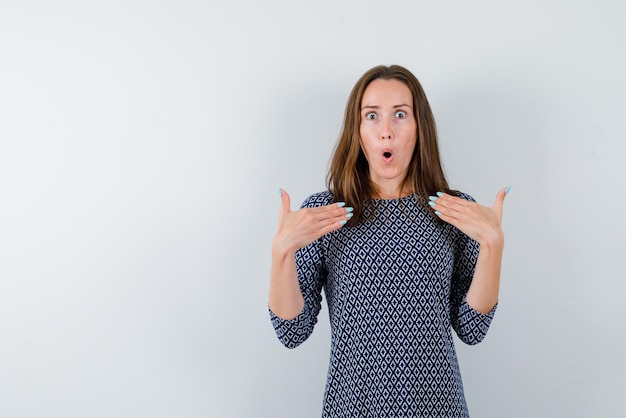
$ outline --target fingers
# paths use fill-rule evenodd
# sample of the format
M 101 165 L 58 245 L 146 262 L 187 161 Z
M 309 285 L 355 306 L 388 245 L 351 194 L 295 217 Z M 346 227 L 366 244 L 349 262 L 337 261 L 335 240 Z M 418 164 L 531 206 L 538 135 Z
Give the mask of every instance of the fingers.
M 343 206 L 343 204 L 333 204 L 320 207 L 302 209 L 288 214 L 282 221 L 279 229 L 295 249 L 303 247 L 307 245 L 328 233 L 338 229 L 345 225 L 352 216 L 352 208 Z
M 281 197 L 281 205 L 278 229 L 277 234 L 275 238 L 281 247 L 291 250 L 296 250 L 309 244 L 324 235 L 340 228 L 347 223 L 352 216 L 353 208 L 346 206 L 344 202 L 335 203 L 328 205 L 291 211 L 290 204 L 290 197 L 286 191 L 279 189 Z
M 290 197 L 288 193 L 281 188 L 279 190 L 281 198 L 281 207 L 279 216 L 281 217 L 281 218 L 287 214 L 291 211 L 290 206 Z
M 505 188 L 504 188 L 499 191 L 496 197 L 496 200 L 494 205 L 500 212 L 501 214 L 502 210 L 503 204 L 506 197 L 510 191 L 511 187 L 510 186 Z
M 345 206 L 345 202 L 338 202 L 338 203 L 311 208 L 302 209 L 306 212 L 310 212 L 315 215 L 315 219 L 319 220 L 323 220 L 353 212 L 353 208 Z M 280 188 L 279 191 L 281 198 L 280 218 L 291 212 L 290 203 L 290 196 L 284 189 Z M 348 219 L 352 216 L 351 214 Z
M 303 217 L 303 222 L 309 224 L 314 228 L 320 231 L 324 231 L 320 236 L 328 233 L 328 229 L 333 230 L 345 225 L 352 216 L 353 208 L 345 206 L 345 203 L 340 202 L 334 204 L 311 208 L 305 208 L 300 211 Z
M 459 214 L 480 206 L 478 203 L 466 200 L 462 198 L 439 192 L 438 191 L 437 196 L 429 196 L 429 204 L 435 209 L 438 216 L 444 214 L 449 217 L 455 217 Z M 493 206 L 493 208 L 501 214 L 504 201 L 510 190 L 510 186 L 500 190 L 496 196 L 496 200 Z
M 429 205 L 434 208 L 437 216 L 447 221 L 451 218 L 457 218 L 472 208 L 472 205 L 476 205 L 476 203 L 454 196 L 438 192 L 436 196 L 429 196 Z
M 322 221 L 330 219 L 337 218 L 340 220 L 346 219 L 350 219 L 352 216 L 353 208 L 345 206 L 344 202 L 339 202 L 333 204 L 311 208 L 303 209 L 303 211 L 308 211 L 317 220 Z
M 434 209 L 437 216 L 444 221 L 456 227 L 473 239 L 480 243 L 485 242 L 500 242 L 502 237 L 501 223 L 503 202 L 510 188 L 504 188 L 498 192 L 494 205 L 490 207 L 483 206 L 475 202 L 466 200 L 459 197 L 437 192 L 437 196 L 429 196 L 429 205 Z

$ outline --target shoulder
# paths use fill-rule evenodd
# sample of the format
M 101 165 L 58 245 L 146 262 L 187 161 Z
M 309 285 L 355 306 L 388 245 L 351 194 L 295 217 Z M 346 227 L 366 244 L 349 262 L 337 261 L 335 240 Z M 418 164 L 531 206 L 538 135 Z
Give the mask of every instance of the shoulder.
M 302 203 L 301 208 L 309 208 L 323 206 L 327 205 L 332 203 L 334 198 L 332 193 L 329 191 L 322 191 L 324 192 L 319 192 L 311 195 Z

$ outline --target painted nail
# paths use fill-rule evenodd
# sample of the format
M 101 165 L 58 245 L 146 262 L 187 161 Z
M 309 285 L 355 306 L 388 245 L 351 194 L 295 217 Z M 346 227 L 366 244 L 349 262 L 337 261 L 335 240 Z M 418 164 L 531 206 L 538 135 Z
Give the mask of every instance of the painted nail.
M 445 195 L 441 192 L 437 192 L 437 194 L 436 192 L 437 196 L 442 197 Z
M 437 206 L 436 205 L 436 203 L 434 201 L 430 201 L 428 202 L 431 207 Z
M 429 196 L 429 200 L 432 201 L 436 201 L 437 199 L 437 197 L 435 196 Z
M 278 189 L 279 195 L 281 198 L 282 196 L 283 192 L 281 188 Z
M 344 216 L 349 219 L 353 217 L 353 213 L 348 213 Z
M 338 202 L 337 205 L 339 208 L 343 207 L 345 206 L 345 202 Z
M 346 224 L 348 222 L 346 220 L 342 220 L 341 222 L 340 220 L 340 223 L 342 226 Z
M 511 188 L 511 186 L 508 186 L 505 191 L 505 194 L 508 194 L 510 192 Z
M 437 211 L 435 211 L 435 214 L 440 217 L 441 216 L 441 212 Z
M 353 212 L 354 208 L 352 207 L 346 207 L 345 209 L 347 213 Z

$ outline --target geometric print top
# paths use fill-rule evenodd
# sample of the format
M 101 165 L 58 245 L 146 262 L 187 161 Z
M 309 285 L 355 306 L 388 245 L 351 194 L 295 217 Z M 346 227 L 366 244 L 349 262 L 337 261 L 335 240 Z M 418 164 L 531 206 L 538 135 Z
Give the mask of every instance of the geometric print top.
M 393 417 L 397 418 L 434 417 L 469 417 L 451 329 L 467 344 L 476 344 L 485 337 L 496 308 L 486 315 L 478 312 L 468 305 L 465 296 L 471 282 L 480 246 L 451 224 L 437 222 L 418 201 L 420 196 L 412 195 L 400 199 L 390 200 L 372 199 L 372 207 L 364 207 L 364 220 L 355 226 L 345 226 L 322 237 L 296 252 L 297 273 L 305 304 L 302 312 L 292 320 L 279 319 L 270 311 L 271 320 L 280 341 L 288 348 L 293 348 L 305 341 L 312 332 L 321 306 L 323 289 L 328 306 L 331 329 L 331 352 L 323 405 L 322 417 Z M 301 207 L 313 207 L 330 204 L 333 200 L 331 192 L 322 192 L 310 196 Z M 464 199 L 473 200 L 469 195 L 461 194 Z

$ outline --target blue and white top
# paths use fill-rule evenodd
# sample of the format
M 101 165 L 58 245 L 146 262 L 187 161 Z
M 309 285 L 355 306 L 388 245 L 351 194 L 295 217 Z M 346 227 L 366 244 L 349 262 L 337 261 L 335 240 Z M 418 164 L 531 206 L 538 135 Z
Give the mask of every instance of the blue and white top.
M 286 347 L 293 348 L 304 342 L 313 331 L 321 305 L 323 289 L 327 301 L 331 326 L 331 350 L 322 417 L 469 417 L 451 329 L 467 344 L 476 344 L 485 337 L 496 309 L 485 315 L 474 310 L 466 301 L 465 296 L 470 285 L 480 246 L 451 224 L 437 222 L 421 203 L 417 194 L 394 200 L 372 200 L 372 208 L 365 207 L 364 215 L 367 219 L 354 226 L 344 226 L 296 252 L 297 273 L 305 304 L 302 312 L 292 320 L 279 319 L 270 311 L 271 319 L 279 339 Z M 332 203 L 332 193 L 322 192 L 310 196 L 301 207 L 315 207 Z M 461 194 L 464 199 L 473 200 L 469 195 Z

